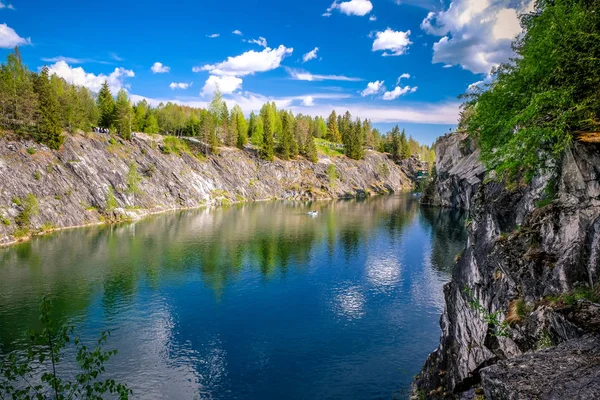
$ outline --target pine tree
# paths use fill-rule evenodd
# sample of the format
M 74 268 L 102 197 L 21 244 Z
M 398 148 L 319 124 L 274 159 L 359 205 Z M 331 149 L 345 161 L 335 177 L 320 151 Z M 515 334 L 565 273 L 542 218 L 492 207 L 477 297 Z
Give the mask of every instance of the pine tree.
M 400 130 L 397 124 L 392 130 L 390 134 L 390 152 L 394 161 L 400 161 L 402 157 L 402 146 L 400 138 Z
M 341 140 L 338 124 L 338 119 L 335 110 L 333 110 L 328 119 L 327 124 L 327 140 L 337 143 Z
M 132 136 L 132 121 L 133 117 L 132 113 L 132 109 L 127 93 L 124 89 L 120 89 L 117 96 L 117 100 L 115 106 L 115 123 L 119 136 L 127 140 L 130 140 Z
M 62 144 L 64 139 L 61 134 L 60 113 L 58 98 L 51 85 L 48 74 L 48 68 L 44 65 L 37 79 L 36 89 L 39 101 L 39 114 L 37 128 L 37 141 L 44 144 L 53 149 L 59 149 Z
M 352 117 L 349 111 L 346 111 L 344 115 L 341 120 L 341 122 L 339 125 L 339 129 L 341 137 L 342 143 L 343 143 L 348 140 L 348 136 L 352 136 L 354 127 L 352 121 Z
M 115 102 L 107 82 L 106 80 L 102 85 L 102 86 L 98 94 L 97 103 L 100 115 L 99 123 L 100 127 L 109 129 L 113 126 L 114 120 Z
M 35 116 L 38 106 L 38 99 L 34 89 L 34 80 L 31 78 L 36 75 L 29 72 L 22 62 L 18 48 L 16 46 L 14 52 L 8 55 L 6 65 L 2 65 L 0 80 L 0 111 L 1 123 L 3 127 L 10 129 L 19 134 L 28 135 L 34 132 L 35 122 Z
M 246 144 L 247 144 L 248 140 L 248 123 L 245 118 L 242 110 L 240 106 L 236 104 L 232 110 L 231 116 L 232 122 L 235 117 L 237 129 L 237 133 L 236 144 L 238 148 L 243 149 Z
M 229 121 L 226 144 L 229 146 L 233 147 L 233 146 L 237 145 L 238 129 L 238 121 L 237 117 L 234 113 L 233 109 L 230 117 Z
M 284 111 L 282 114 L 282 128 L 280 144 L 280 149 L 279 149 L 282 159 L 287 160 L 291 157 L 295 157 L 297 155 L 298 149 L 297 143 L 295 142 L 293 132 L 294 127 L 293 124 L 293 116 L 289 113 Z
M 408 145 L 408 143 L 404 129 L 403 128 L 401 135 L 400 134 L 401 152 L 401 159 L 408 159 L 411 155 L 410 149 Z
M 266 103 L 261 109 L 260 115 L 263 122 L 263 138 L 262 143 L 261 154 L 262 158 L 269 161 L 273 161 L 274 157 L 274 140 L 275 120 L 275 116 L 276 112 L 273 109 L 270 103 Z
M 346 130 L 346 134 L 343 136 L 345 149 L 345 153 L 348 157 L 353 159 L 358 160 L 362 159 L 364 154 L 363 146 L 362 133 L 362 124 L 359 118 L 354 123 L 350 122 L 348 125 L 345 121 L 344 124 L 348 126 L 343 128 Z

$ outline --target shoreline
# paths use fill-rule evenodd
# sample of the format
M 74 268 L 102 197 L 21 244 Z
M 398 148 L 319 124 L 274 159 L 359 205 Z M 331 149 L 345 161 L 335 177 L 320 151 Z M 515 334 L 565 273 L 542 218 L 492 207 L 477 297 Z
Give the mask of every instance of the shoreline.
M 50 235 L 56 232 L 74 229 L 98 226 L 107 226 L 119 224 L 128 224 L 137 222 L 154 215 L 165 214 L 171 212 L 200 210 L 202 209 L 221 208 L 235 205 L 274 201 L 298 201 L 302 202 L 317 201 L 324 201 L 329 202 L 343 200 L 352 200 L 361 199 L 378 196 L 395 195 L 403 193 L 410 193 L 410 190 L 404 190 L 399 192 L 375 193 L 364 196 L 351 196 L 323 198 L 301 200 L 286 198 L 265 199 L 233 201 L 228 204 L 218 203 L 188 207 L 175 207 L 153 211 L 143 212 L 134 217 L 127 215 L 127 211 L 143 211 L 148 209 L 125 210 L 126 219 L 114 221 L 104 221 L 92 222 L 88 224 L 83 224 L 70 226 L 58 227 L 28 235 L 8 242 L 0 242 L 0 249 L 6 248 L 31 241 L 35 237 Z

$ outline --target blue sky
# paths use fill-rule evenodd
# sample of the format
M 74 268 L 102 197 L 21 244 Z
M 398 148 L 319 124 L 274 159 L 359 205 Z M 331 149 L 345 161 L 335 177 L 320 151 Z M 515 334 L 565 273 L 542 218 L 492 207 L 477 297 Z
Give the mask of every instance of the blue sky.
M 397 123 L 422 143 L 430 143 L 455 125 L 458 114 L 458 96 L 475 82 L 485 81 L 492 67 L 510 57 L 510 42 L 520 31 L 517 15 L 531 9 L 532 0 L 355 0 L 345 1 L 319 0 L 288 1 L 276 0 L 248 1 L 146 1 L 112 0 L 96 1 L 55 0 L 51 2 L 13 1 L 2 0 L 0 8 L 0 49 L 6 56 L 14 45 L 20 45 L 24 62 L 34 71 L 44 65 L 67 80 L 96 90 L 105 78 L 114 90 L 124 87 L 135 101 L 146 97 L 150 102 L 173 101 L 201 107 L 209 100 L 216 85 L 223 91 L 230 106 L 238 102 L 247 114 L 266 101 L 274 100 L 279 106 L 307 114 L 327 116 L 333 108 L 342 112 L 348 109 L 356 116 L 370 119 L 384 132 Z

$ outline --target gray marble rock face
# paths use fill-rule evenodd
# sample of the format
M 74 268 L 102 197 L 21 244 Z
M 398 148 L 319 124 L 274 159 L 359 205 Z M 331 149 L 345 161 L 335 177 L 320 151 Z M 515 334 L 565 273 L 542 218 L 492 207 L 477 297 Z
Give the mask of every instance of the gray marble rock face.
M 397 192 L 412 188 L 414 183 L 410 176 L 412 165 L 396 165 L 384 154 L 367 150 L 364 160 L 357 161 L 344 157 L 320 157 L 316 164 L 299 157 L 295 160 L 267 162 L 259 158 L 255 149 L 221 148 L 218 156 L 197 157 L 187 153 L 165 155 L 163 137 L 139 134 L 129 142 L 118 140 L 110 144 L 107 134 L 83 135 L 68 135 L 60 151 L 54 151 L 30 141 L 10 141 L 0 138 L 0 245 L 14 242 L 15 218 L 23 211 L 19 201 L 31 193 L 35 196 L 39 205 L 39 213 L 31 216 L 31 231 L 39 230 L 43 225 L 61 228 L 97 223 L 106 218 L 126 217 L 135 219 L 147 214 L 175 209 L 274 199 L 324 199 L 364 196 L 370 194 Z M 135 194 L 128 190 L 128 171 L 132 163 L 140 176 L 139 192 Z M 108 189 L 112 186 L 118 205 L 111 213 L 105 213 Z M 203 151 L 194 141 L 187 141 L 191 152 L 196 154 Z M 327 170 L 331 164 L 335 167 L 337 179 L 331 181 Z
M 439 138 L 435 144 L 436 160 L 436 175 L 433 185 L 429 186 L 423 194 L 422 203 L 431 205 L 469 210 L 472 206 L 473 198 L 483 179 L 485 168 L 479 160 L 479 151 L 474 143 L 466 133 L 456 132 Z
M 581 293 L 599 291 L 600 274 L 600 146 L 576 143 L 564 153 L 559 174 L 538 176 L 528 185 L 509 190 L 502 183 L 477 181 L 470 186 L 466 165 L 473 165 L 471 158 L 477 151 L 456 152 L 465 136 L 459 134 L 438 140 L 438 165 L 441 171 L 433 189 L 434 198 L 445 199 L 441 204 L 469 209 L 468 243 L 454 267 L 452 280 L 444 289 L 446 306 L 440 322 L 442 333 L 439 346 L 430 356 L 413 384 L 414 398 L 431 398 L 475 396 L 474 388 L 485 391 L 486 399 L 577 398 L 583 380 L 573 385 L 568 384 L 569 375 L 553 374 L 553 383 L 562 387 L 560 392 L 541 391 L 539 395 L 531 395 L 525 389 L 529 383 L 535 387 L 538 374 L 551 369 L 551 357 L 545 354 L 560 354 L 564 342 L 566 347 L 597 341 L 585 335 L 600 332 L 600 306 L 581 299 Z M 497 312 L 499 323 L 508 322 L 508 336 L 495 335 L 495 327 L 484 320 L 484 316 Z M 588 367 L 583 372 L 597 376 L 600 370 L 600 356 L 584 358 Z M 558 190 L 551 204 L 539 204 L 546 188 L 552 180 Z M 466 286 L 475 300 L 486 312 L 474 310 L 464 292 Z M 524 389 L 508 381 L 516 376 L 517 370 Z M 539 349 L 556 347 L 556 351 L 536 355 Z M 527 360 L 529 364 L 525 370 L 517 368 Z M 571 295 L 570 300 L 565 302 L 566 295 Z

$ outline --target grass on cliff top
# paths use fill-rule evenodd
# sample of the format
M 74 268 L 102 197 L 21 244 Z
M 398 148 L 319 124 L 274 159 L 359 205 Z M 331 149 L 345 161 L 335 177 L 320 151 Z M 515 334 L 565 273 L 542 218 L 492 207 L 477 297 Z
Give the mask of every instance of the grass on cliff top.
M 205 161 L 205 156 L 199 151 L 194 151 L 190 148 L 190 144 L 185 140 L 180 139 L 174 136 L 163 136 L 163 143 L 162 152 L 165 154 L 174 154 L 180 156 L 184 153 L 196 158 L 201 161 Z
M 344 154 L 343 148 L 338 148 L 335 143 L 319 138 L 314 138 L 318 153 L 324 154 L 331 157 L 339 156 L 343 156 Z

